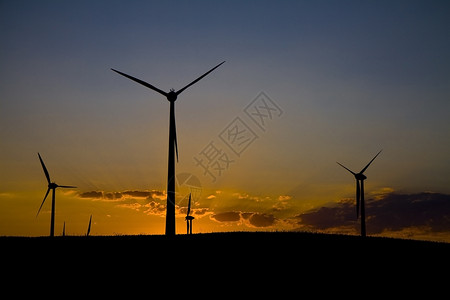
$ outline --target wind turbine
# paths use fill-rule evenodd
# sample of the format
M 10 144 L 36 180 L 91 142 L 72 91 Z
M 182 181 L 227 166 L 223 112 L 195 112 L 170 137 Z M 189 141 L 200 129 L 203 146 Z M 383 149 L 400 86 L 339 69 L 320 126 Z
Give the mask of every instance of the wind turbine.
M 53 237 L 54 235 L 54 230 L 55 208 L 55 192 L 56 188 L 60 187 L 63 188 L 76 188 L 75 186 L 71 186 L 59 185 L 54 182 L 51 182 L 49 173 L 39 153 L 38 152 L 39 159 L 41 163 L 44 173 L 48 182 L 48 188 L 44 198 L 40 206 L 36 216 L 37 217 L 51 189 L 52 191 L 52 202 L 51 215 L 50 236 Z
M 187 214 L 185 218 L 187 225 L 187 234 L 192 234 L 192 220 L 195 219 L 193 216 L 190 216 L 191 200 L 191 194 L 189 194 L 189 198 Z
M 382 150 L 380 150 L 364 168 L 358 173 L 352 171 L 343 165 L 338 162 L 337 163 L 348 171 L 353 174 L 356 180 L 356 210 L 357 220 L 359 217 L 359 212 L 361 217 L 361 234 L 364 238 L 366 236 L 365 215 L 364 189 L 364 181 L 368 178 L 363 174 L 376 157 L 380 154 Z
M 225 60 L 178 91 L 171 88 L 169 92 L 165 92 L 146 82 L 121 72 L 111 68 L 111 70 L 140 84 L 157 92 L 166 97 L 170 104 L 169 138 L 168 163 L 167 196 L 166 226 L 165 231 L 165 235 L 175 235 L 175 160 L 175 154 L 178 162 L 178 152 L 175 119 L 175 102 L 179 94 L 180 94 L 189 87 L 197 82 L 206 76 L 225 62 Z

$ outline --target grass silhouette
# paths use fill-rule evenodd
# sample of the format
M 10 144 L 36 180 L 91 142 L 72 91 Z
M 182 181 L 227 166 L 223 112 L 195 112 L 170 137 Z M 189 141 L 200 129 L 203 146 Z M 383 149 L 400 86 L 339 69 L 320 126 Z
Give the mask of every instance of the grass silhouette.
M 69 252 L 86 247 L 108 252 L 112 248 L 138 249 L 143 246 L 147 249 L 181 249 L 188 244 L 191 252 L 207 253 L 206 249 L 220 251 L 234 249 L 244 249 L 248 252 L 260 253 L 267 250 L 278 254 L 287 253 L 293 250 L 307 252 L 318 255 L 327 250 L 347 256 L 354 255 L 359 250 L 383 254 L 386 250 L 392 253 L 400 253 L 406 251 L 410 253 L 422 253 L 426 251 L 432 251 L 436 254 L 442 252 L 450 255 L 450 243 L 398 238 L 334 234 L 306 232 L 297 232 L 281 231 L 267 232 L 237 231 L 233 232 L 198 233 L 190 234 L 179 234 L 174 236 L 158 235 L 92 235 L 88 236 L 76 235 L 57 236 L 52 239 L 46 236 L 36 237 L 4 236 L 0 238 L 0 246 L 3 251 L 10 251 L 14 256 L 14 251 L 33 248 L 39 250 L 55 247 L 67 248 Z
M 162 279 L 172 275 L 184 276 L 185 268 L 194 267 L 198 271 L 196 277 L 220 285 L 223 280 L 230 280 L 231 274 L 245 274 L 268 279 L 274 276 L 288 276 L 292 283 L 299 274 L 312 278 L 334 278 L 344 283 L 348 279 L 364 281 L 361 273 L 377 277 L 382 273 L 384 278 L 396 282 L 397 278 L 432 278 L 442 272 L 435 272 L 449 266 L 450 243 L 436 242 L 380 237 L 300 232 L 220 232 L 206 233 L 182 234 L 173 236 L 161 235 L 64 236 L 48 237 L 0 237 L 0 252 L 7 262 L 3 266 L 3 272 L 13 278 L 27 274 L 36 274 L 36 270 L 51 270 L 56 274 L 66 274 L 75 282 L 81 282 L 85 279 L 76 275 L 91 269 L 97 277 L 114 279 L 127 277 L 128 283 L 141 274 L 150 272 L 148 276 L 164 283 Z M 286 287 L 288 291 L 295 291 L 296 284 Z M 284 282 L 283 277 L 275 277 L 276 282 Z M 67 277 L 60 277 L 63 282 L 67 281 Z

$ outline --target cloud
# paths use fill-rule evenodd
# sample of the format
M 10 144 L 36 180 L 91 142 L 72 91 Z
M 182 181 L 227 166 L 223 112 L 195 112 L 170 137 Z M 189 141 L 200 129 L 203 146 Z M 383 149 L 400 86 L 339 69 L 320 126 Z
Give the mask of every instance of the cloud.
M 92 191 L 88 192 L 84 192 L 79 194 L 79 197 L 84 198 L 98 199 L 102 199 L 103 197 L 103 192 L 99 191 Z
M 284 201 L 292 199 L 292 196 L 286 195 L 280 195 L 278 198 L 279 201 Z
M 321 230 L 328 229 L 338 226 L 347 226 L 355 224 L 356 215 L 356 211 L 353 204 L 346 202 L 342 202 L 339 206 L 333 207 L 322 207 L 317 210 L 310 211 L 310 212 L 303 213 L 297 216 L 300 220 L 301 224 L 304 225 Z
M 274 215 L 270 214 L 258 213 L 254 213 L 256 214 L 252 214 L 249 219 L 250 224 L 255 227 L 269 227 L 275 224 L 275 219 Z
M 194 209 L 194 214 L 197 215 L 204 215 L 208 213 L 210 213 L 208 208 L 203 208 L 199 209 Z
M 147 198 L 152 196 L 150 195 L 152 195 L 150 191 L 125 191 L 121 194 L 125 196 L 130 196 L 134 198 Z
M 277 200 L 277 201 L 272 207 L 273 211 L 275 211 L 277 212 L 289 209 L 291 206 L 289 203 L 292 198 L 292 196 L 286 195 L 280 195 Z
M 122 204 L 119 204 L 118 207 L 121 207 L 131 209 L 138 211 L 139 211 L 142 206 L 141 204 L 137 203 L 126 203 Z
M 127 199 L 151 199 L 166 200 L 166 193 L 163 191 L 153 190 L 149 191 L 127 190 L 126 191 L 120 192 L 95 191 L 79 193 L 79 198 L 102 200 L 119 200 L 124 201 Z
M 166 200 L 166 198 L 167 196 L 165 192 L 156 190 L 146 191 L 139 191 L 135 190 L 133 191 L 126 191 L 122 192 L 122 196 L 126 197 L 127 196 L 134 198 L 157 199 L 162 200 Z
M 382 201 L 376 201 L 369 204 L 367 210 L 369 219 L 366 223 L 372 227 L 372 230 L 378 233 L 386 229 L 395 231 L 400 230 L 406 227 L 411 227 L 428 226 L 430 230 L 435 232 L 450 231 L 450 195 L 435 193 L 426 192 L 422 193 L 406 195 L 393 193 L 386 195 Z
M 239 199 L 248 199 L 250 197 L 249 194 L 245 193 L 241 193 L 235 192 L 237 193 L 233 193 L 233 196 L 237 197 Z
M 218 222 L 240 222 L 250 227 L 257 227 L 259 228 L 264 227 L 269 227 L 275 224 L 276 219 L 274 215 L 262 213 L 246 212 L 228 211 L 230 212 L 224 212 L 211 215 L 211 218 Z
M 366 229 L 368 234 L 386 234 L 394 232 L 407 232 L 408 230 L 417 234 L 426 232 L 431 233 L 441 233 L 446 232 L 450 233 L 450 195 L 438 193 L 427 192 L 412 194 L 404 194 L 396 193 L 392 190 L 385 189 L 382 193 L 378 193 L 374 195 L 366 201 Z M 309 211 L 296 216 L 299 227 L 321 230 L 335 230 L 340 229 L 347 232 L 350 228 L 357 229 L 358 223 L 356 217 L 355 199 L 343 199 L 332 205 Z
M 233 196 L 240 200 L 250 200 L 258 202 L 263 201 L 271 198 L 269 197 L 251 196 L 251 195 L 247 193 L 242 193 L 236 192 L 231 195 Z
M 166 207 L 166 205 L 155 201 L 150 201 L 150 202 L 144 205 L 143 206 L 144 213 L 148 214 L 149 215 L 165 215 Z
M 191 208 L 190 215 L 199 218 L 197 217 L 202 217 L 207 214 L 210 214 L 209 208 Z M 187 214 L 187 207 L 180 207 L 178 211 L 180 214 L 185 215 Z
M 290 195 L 282 195 L 270 197 L 250 195 L 246 193 L 228 193 L 221 191 L 216 191 L 204 198 L 205 202 L 195 201 L 191 208 L 191 214 L 198 218 L 209 216 L 209 219 L 220 224 L 259 229 L 271 229 L 319 231 L 333 233 L 359 234 L 360 222 L 356 217 L 355 198 L 343 198 L 323 206 L 299 214 L 291 212 L 295 207 Z M 450 195 L 438 193 L 427 192 L 411 194 L 396 193 L 392 188 L 383 188 L 367 194 L 366 205 L 366 226 L 367 234 L 372 235 L 412 237 L 422 238 L 426 236 L 450 240 Z M 121 192 L 95 191 L 84 192 L 79 194 L 80 198 L 96 201 L 105 201 L 126 209 L 130 209 L 151 215 L 165 217 L 166 209 L 166 191 L 152 190 L 126 190 Z M 187 211 L 187 196 L 177 195 L 176 214 L 184 216 Z M 220 202 L 214 201 L 220 198 Z
M 241 218 L 240 213 L 231 211 L 232 212 L 225 212 L 214 214 L 210 217 L 213 219 L 220 222 L 235 222 L 240 220 Z
M 103 195 L 104 198 L 109 199 L 118 199 L 122 198 L 122 194 L 117 192 L 104 192 Z
M 94 191 L 79 193 L 79 197 L 85 199 L 90 199 L 94 201 L 103 201 L 113 203 L 118 207 L 139 211 L 148 215 L 155 215 L 165 217 L 166 213 L 166 200 L 167 195 L 165 191 L 151 190 L 127 190 L 120 192 Z M 178 200 L 175 207 L 177 216 L 179 214 L 185 215 L 187 212 L 187 201 L 188 197 L 179 195 L 177 195 Z M 191 215 L 195 215 L 197 217 L 202 217 L 211 214 L 208 207 L 191 207 Z M 198 206 L 198 203 L 194 201 L 193 206 Z
M 152 190 L 148 191 L 144 190 L 143 191 L 137 190 L 127 190 L 120 192 L 96 191 L 90 191 L 77 194 L 81 198 L 86 199 L 90 199 L 94 201 L 103 201 L 113 203 L 118 207 L 129 209 L 142 212 L 146 214 L 161 215 L 161 216 L 165 215 L 166 203 L 165 205 L 166 195 L 165 191 Z

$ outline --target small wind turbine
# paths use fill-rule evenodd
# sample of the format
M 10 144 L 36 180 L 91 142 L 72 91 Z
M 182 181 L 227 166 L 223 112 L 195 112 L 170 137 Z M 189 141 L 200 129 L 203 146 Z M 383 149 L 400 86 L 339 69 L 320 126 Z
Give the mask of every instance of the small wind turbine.
M 364 238 L 366 236 L 365 215 L 364 189 L 364 181 L 368 178 L 363 174 L 376 157 L 380 154 L 382 150 L 380 150 L 370 162 L 358 173 L 356 173 L 352 171 L 343 165 L 338 162 L 337 163 L 348 171 L 352 174 L 353 174 L 356 180 L 356 210 L 357 220 L 359 217 L 359 213 L 361 213 L 361 234 Z
M 51 215 L 50 236 L 53 237 L 54 235 L 54 231 L 55 209 L 55 192 L 56 188 L 60 187 L 63 188 L 76 188 L 75 186 L 71 186 L 59 185 L 54 182 L 51 182 L 49 173 L 39 153 L 38 154 L 39 158 L 45 175 L 48 182 L 48 188 L 44 198 L 40 206 L 36 216 L 37 217 L 51 189 L 52 191 L 52 202 Z
M 65 220 L 63 224 L 63 229 L 62 236 L 65 236 Z
M 92 215 L 91 214 L 89 221 L 89 223 L 87 231 L 86 236 L 89 236 L 91 228 Z
M 111 68 L 111 70 L 140 84 L 157 92 L 166 97 L 170 104 L 169 138 L 168 172 L 167 195 L 166 227 L 165 230 L 165 235 L 175 235 L 175 165 L 174 161 L 176 153 L 177 160 L 178 162 L 178 152 L 175 119 L 175 102 L 179 94 L 206 76 L 225 62 L 225 60 L 178 91 L 171 88 L 169 92 L 165 92 L 146 82 L 116 70 Z
M 192 220 L 195 219 L 194 217 L 190 215 L 191 203 L 191 194 L 189 194 L 189 200 L 188 205 L 187 214 L 185 218 L 187 226 L 187 234 L 192 234 Z

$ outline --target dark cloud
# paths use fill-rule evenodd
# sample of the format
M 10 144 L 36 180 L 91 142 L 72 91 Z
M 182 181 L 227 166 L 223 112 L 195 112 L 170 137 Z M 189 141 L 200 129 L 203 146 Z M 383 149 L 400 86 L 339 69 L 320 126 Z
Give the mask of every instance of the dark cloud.
M 241 214 L 241 215 L 243 219 L 248 220 L 253 214 L 254 213 L 244 212 L 242 213 Z
M 275 217 L 272 215 L 256 213 L 250 216 L 249 221 L 252 226 L 259 227 L 268 227 L 273 225 L 275 221 Z
M 190 215 L 193 216 L 195 216 L 194 215 L 199 217 L 204 215 L 208 213 L 209 211 L 209 209 L 207 208 L 191 208 Z M 185 215 L 187 214 L 187 207 L 180 207 L 179 209 L 179 213 Z
M 202 208 L 198 209 L 194 209 L 194 214 L 199 215 L 204 215 L 209 212 L 209 209 L 207 208 Z
M 348 203 L 342 203 L 336 207 L 322 207 L 317 210 L 304 213 L 297 216 L 300 218 L 303 225 L 309 225 L 321 230 L 327 229 L 338 226 L 343 226 L 354 225 L 356 218 L 356 212 L 355 205 Z
M 366 226 L 368 234 L 377 234 L 389 231 L 399 231 L 410 228 L 427 228 L 427 230 L 434 232 L 450 232 L 450 195 L 437 193 L 423 192 L 425 193 L 410 194 L 388 193 L 376 199 L 368 199 L 366 202 Z M 357 225 L 356 210 L 354 201 L 345 201 L 336 205 L 327 207 L 321 207 L 320 209 L 303 213 L 297 216 L 300 225 L 316 229 L 323 230 L 339 227 L 345 227 Z
M 239 221 L 241 217 L 239 212 L 223 212 L 221 213 L 214 214 L 210 217 L 217 221 L 222 222 L 226 222 Z
M 150 191 L 126 190 L 128 191 L 118 192 L 94 191 L 85 192 L 78 194 L 82 198 L 100 199 L 109 200 L 114 200 L 131 201 L 128 199 L 132 198 L 147 199 L 149 200 L 154 199 L 160 199 L 165 197 L 165 193 L 161 191 L 155 190 Z
M 104 198 L 112 200 L 113 199 L 118 199 L 122 198 L 122 194 L 119 192 L 105 192 L 103 196 L 104 196 Z
M 271 226 L 275 223 L 276 219 L 273 215 L 270 215 L 262 213 L 244 212 L 239 212 L 232 211 L 228 212 L 224 212 L 212 215 L 211 218 L 217 221 L 222 222 L 233 222 L 242 221 L 250 227 L 267 227 Z
M 414 227 L 425 226 L 436 232 L 450 231 L 450 195 L 435 193 L 423 193 L 406 195 L 405 194 L 388 194 L 382 201 L 375 201 L 367 204 L 368 217 L 367 226 L 370 226 L 375 233 L 381 232 L 383 229 L 394 230 L 400 230 L 406 227 Z

